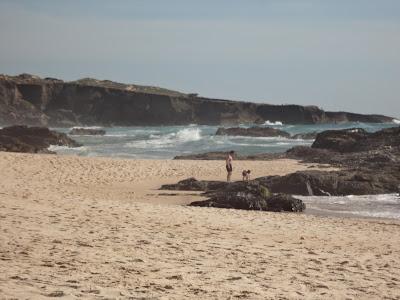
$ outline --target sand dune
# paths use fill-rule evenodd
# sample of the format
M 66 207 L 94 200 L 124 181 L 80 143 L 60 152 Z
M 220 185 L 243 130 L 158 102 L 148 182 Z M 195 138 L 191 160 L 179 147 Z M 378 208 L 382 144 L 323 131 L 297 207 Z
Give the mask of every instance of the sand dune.
M 234 299 L 238 298 L 257 299 L 400 299 L 400 222 L 392 221 L 315 217 L 306 215 L 177 206 L 196 197 L 187 193 L 178 197 L 160 196 L 156 188 L 162 183 L 170 183 L 191 176 L 201 179 L 224 179 L 225 173 L 223 162 L 209 161 L 180 161 L 128 160 L 0 153 L 0 298 L 41 298 L 50 297 L 96 299 Z M 272 162 L 235 162 L 235 179 L 239 179 L 240 171 L 245 168 L 252 169 L 254 176 L 286 173 L 311 167 L 291 160 L 281 160 Z

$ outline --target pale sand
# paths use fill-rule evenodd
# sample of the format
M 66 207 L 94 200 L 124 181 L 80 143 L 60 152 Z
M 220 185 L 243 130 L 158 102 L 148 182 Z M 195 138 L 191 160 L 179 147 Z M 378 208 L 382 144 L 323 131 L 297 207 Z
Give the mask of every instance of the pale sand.
M 233 299 L 237 298 L 260 299 L 327 299 L 400 299 L 400 222 L 375 220 L 331 218 L 294 214 L 187 207 L 171 203 L 185 203 L 197 197 L 186 194 L 180 197 L 160 196 L 156 188 L 162 183 L 172 183 L 191 176 L 201 179 L 225 179 L 224 161 L 182 161 L 128 160 L 63 156 L 0 153 L 0 299 L 7 298 L 29 299 L 59 296 L 63 299 L 83 298 L 92 299 Z M 238 180 L 242 169 L 251 169 L 254 177 L 273 174 L 283 174 L 310 167 L 292 160 L 278 160 L 273 162 L 235 162 L 234 179 Z

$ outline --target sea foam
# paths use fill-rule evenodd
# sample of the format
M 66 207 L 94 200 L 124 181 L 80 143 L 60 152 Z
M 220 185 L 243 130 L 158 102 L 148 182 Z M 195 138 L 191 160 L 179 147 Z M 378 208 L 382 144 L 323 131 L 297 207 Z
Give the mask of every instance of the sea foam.
M 283 123 L 280 121 L 271 122 L 268 120 L 266 121 L 265 121 L 263 125 L 274 126 L 283 126 Z

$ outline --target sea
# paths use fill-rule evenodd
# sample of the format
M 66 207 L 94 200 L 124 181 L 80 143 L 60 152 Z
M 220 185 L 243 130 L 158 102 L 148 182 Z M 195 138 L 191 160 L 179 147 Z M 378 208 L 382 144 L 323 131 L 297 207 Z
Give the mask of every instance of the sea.
M 94 157 L 108 157 L 134 159 L 171 159 L 176 156 L 214 151 L 226 151 L 233 150 L 243 155 L 262 153 L 273 153 L 282 152 L 294 146 L 303 145 L 311 145 L 314 140 L 296 139 L 291 139 L 280 137 L 254 137 L 232 136 L 215 136 L 218 126 L 211 126 L 191 124 L 186 126 L 120 127 L 88 127 L 86 128 L 104 129 L 107 133 L 102 136 L 72 136 L 83 146 L 75 148 L 52 146 L 49 149 L 60 154 Z M 384 195 L 349 196 L 339 197 L 300 197 L 306 204 L 308 213 L 322 215 L 336 215 L 344 217 L 362 217 L 396 219 L 400 219 L 400 197 L 396 194 L 388 194 Z M 394 123 L 386 123 L 382 124 L 370 123 L 325 124 L 303 125 L 291 125 L 280 122 L 266 122 L 260 126 L 272 127 L 294 134 L 335 129 L 356 128 L 362 128 L 370 132 L 399 125 L 400 121 L 395 120 Z M 51 128 L 61 132 L 67 133 L 73 128 Z M 240 127 L 251 127 L 255 124 L 241 124 Z

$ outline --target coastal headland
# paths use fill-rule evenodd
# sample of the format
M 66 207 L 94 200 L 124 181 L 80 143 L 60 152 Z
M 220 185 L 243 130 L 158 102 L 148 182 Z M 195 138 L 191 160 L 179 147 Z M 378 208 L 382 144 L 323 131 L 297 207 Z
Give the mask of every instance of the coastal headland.
M 66 82 L 53 78 L 41 78 L 34 75 L 22 74 L 17 76 L 0 75 L 0 115 L 1 125 L 20 124 L 59 127 L 66 127 L 86 125 L 115 126 L 146 126 L 198 124 L 209 125 L 274 122 L 278 121 L 287 124 L 309 124 L 355 122 L 379 123 L 392 122 L 394 118 L 381 115 L 368 115 L 346 112 L 328 112 L 316 106 L 304 106 L 287 104 L 283 105 L 276 105 L 206 98 L 193 94 L 186 94 L 161 88 L 118 83 L 107 80 L 98 80 L 89 78 Z

